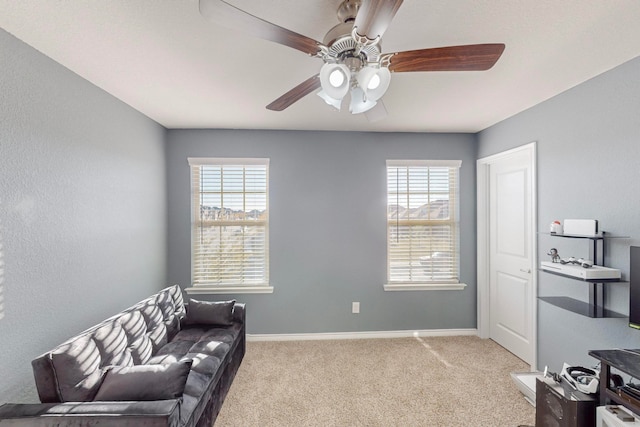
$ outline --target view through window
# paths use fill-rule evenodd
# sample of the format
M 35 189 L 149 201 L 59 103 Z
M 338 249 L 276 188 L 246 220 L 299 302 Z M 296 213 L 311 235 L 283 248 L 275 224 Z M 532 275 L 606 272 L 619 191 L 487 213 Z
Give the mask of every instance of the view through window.
M 268 159 L 242 159 L 190 158 L 192 181 L 192 276 L 193 286 L 267 286 L 269 281 L 268 256 Z
M 388 283 L 410 284 L 433 283 L 459 283 L 459 258 L 458 235 L 459 224 L 458 201 L 458 179 L 461 161 L 416 161 L 388 160 L 387 165 L 387 239 Z

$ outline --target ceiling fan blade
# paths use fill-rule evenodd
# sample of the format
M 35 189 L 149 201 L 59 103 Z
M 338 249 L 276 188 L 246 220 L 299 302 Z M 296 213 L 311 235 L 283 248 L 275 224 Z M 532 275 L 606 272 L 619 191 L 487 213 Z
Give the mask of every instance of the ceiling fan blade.
M 404 0 L 364 0 L 359 8 L 354 24 L 357 35 L 361 36 L 373 41 L 382 36 L 388 27 L 403 1 Z
M 266 108 L 273 111 L 282 111 L 305 96 L 321 87 L 319 75 L 318 74 L 311 77 L 295 87 L 268 105 Z
M 390 61 L 389 70 L 393 72 L 438 71 L 482 71 L 490 69 L 499 59 L 505 48 L 505 44 L 480 44 L 476 45 L 469 45 L 435 48 L 407 51 L 383 55 L 383 57 L 388 57 Z
M 200 13 L 206 18 L 211 21 L 227 27 L 243 31 L 253 36 L 278 43 L 298 50 L 313 56 L 319 53 L 323 44 L 315 40 L 264 20 L 235 7 L 223 0 L 200 0 L 199 5 Z
M 383 99 L 379 99 L 374 107 L 364 113 L 369 122 L 372 123 L 379 121 L 387 117 L 388 113 L 386 108 L 382 100 Z

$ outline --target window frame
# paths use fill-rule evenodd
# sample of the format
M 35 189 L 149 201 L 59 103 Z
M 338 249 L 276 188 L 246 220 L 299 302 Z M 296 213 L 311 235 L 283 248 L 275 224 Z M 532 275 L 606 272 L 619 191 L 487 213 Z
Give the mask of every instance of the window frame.
M 458 160 L 386 160 L 386 188 L 385 192 L 387 197 L 385 213 L 386 229 L 386 256 L 387 278 L 383 287 L 385 291 L 445 290 L 463 290 L 467 285 L 460 281 L 460 189 L 460 171 L 462 162 Z M 454 188 L 450 189 L 449 198 L 450 202 L 449 211 L 453 214 L 453 218 L 447 220 L 403 219 L 402 224 L 408 226 L 423 226 L 436 225 L 440 223 L 455 227 L 455 262 L 457 274 L 457 280 L 410 280 L 406 281 L 392 280 L 391 273 L 391 255 L 390 240 L 393 225 L 397 227 L 400 221 L 389 218 L 389 211 L 391 192 L 389 186 L 389 176 L 391 168 L 429 168 L 432 167 L 447 167 L 455 170 L 456 176 Z M 431 192 L 419 192 L 428 198 Z M 411 194 L 409 187 L 407 187 L 407 195 Z
M 190 184 L 190 232 L 191 236 L 190 245 L 190 253 L 191 287 L 184 289 L 188 294 L 273 293 L 273 288 L 269 282 L 269 168 L 270 158 L 220 158 L 188 157 Z M 196 244 L 197 231 L 202 226 L 203 220 L 200 215 L 200 199 L 203 193 L 201 185 L 195 179 L 196 168 L 201 168 L 202 166 L 225 167 L 237 167 L 264 166 L 266 175 L 265 196 L 265 219 L 253 220 L 246 219 L 229 221 L 230 220 L 208 220 L 209 226 L 218 227 L 235 226 L 246 227 L 259 226 L 264 227 L 264 283 L 248 284 L 243 284 L 238 281 L 230 282 L 209 282 L 197 283 L 196 262 L 194 255 Z M 243 204 L 246 200 L 247 190 L 247 180 L 243 172 L 242 185 L 242 191 L 224 191 L 224 181 L 221 181 L 220 197 L 224 198 L 224 194 L 242 194 Z M 211 224 L 211 222 L 219 222 L 219 225 Z

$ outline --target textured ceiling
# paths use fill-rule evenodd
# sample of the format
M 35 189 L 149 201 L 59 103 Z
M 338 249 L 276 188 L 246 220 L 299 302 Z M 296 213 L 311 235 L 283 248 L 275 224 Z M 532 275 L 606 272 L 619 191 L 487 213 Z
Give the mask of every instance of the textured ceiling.
M 267 111 L 264 106 L 320 70 L 322 61 L 289 48 L 210 23 L 199 14 L 198 0 L 0 0 L 0 27 L 167 128 L 225 128 L 432 132 L 477 132 L 640 55 L 640 0 L 405 0 L 382 40 L 383 52 L 477 43 L 506 43 L 506 50 L 497 64 L 487 72 L 395 73 L 383 99 L 389 114 L 384 120 L 370 124 L 364 116 L 335 111 L 312 93 L 282 112 Z M 262 18 L 320 41 L 331 27 L 338 23 L 335 13 L 340 0 L 228 0 L 232 4 Z

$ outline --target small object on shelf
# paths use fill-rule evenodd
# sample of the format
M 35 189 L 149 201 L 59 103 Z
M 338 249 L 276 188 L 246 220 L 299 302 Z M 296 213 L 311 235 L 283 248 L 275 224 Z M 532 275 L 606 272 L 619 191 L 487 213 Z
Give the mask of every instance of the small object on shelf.
M 548 255 L 550 255 L 552 259 L 552 262 L 555 263 L 561 262 L 561 259 L 556 248 L 551 248 L 547 254 Z
M 562 234 L 563 232 L 563 227 L 560 221 L 556 220 L 552 222 L 550 226 L 550 233 L 555 234 Z
M 606 405 L 606 410 L 615 415 L 621 420 L 625 422 L 633 422 L 635 421 L 634 417 L 625 411 L 620 409 L 620 407 L 615 405 Z
M 564 265 L 565 264 L 569 264 L 578 265 L 584 268 L 589 268 L 593 267 L 594 263 L 590 260 L 586 260 L 582 258 L 577 259 L 574 257 L 564 259 L 560 259 L 559 262 Z
M 574 235 L 593 236 L 598 233 L 598 221 L 590 219 L 564 219 L 564 233 Z
M 593 267 L 594 264 L 593 261 L 580 258 L 578 261 L 579 265 L 580 265 L 584 268 L 589 268 Z
M 565 264 L 575 264 L 576 262 L 576 258 L 574 257 L 570 257 L 568 258 L 562 259 L 561 258 L 560 263 L 564 265 Z
M 627 426 L 631 427 L 640 425 L 640 424 L 630 412 L 624 407 L 616 405 L 608 405 L 604 406 L 599 406 L 596 410 L 596 426 L 609 427 L 623 426 L 627 427 Z
M 545 378 L 549 378 L 553 379 L 556 383 L 560 383 L 561 379 L 560 375 L 557 373 L 549 371 L 548 366 L 545 366 L 545 368 L 543 372 L 543 377 Z
M 586 394 L 594 394 L 598 392 L 599 384 L 599 379 L 600 371 L 591 369 L 580 366 L 571 366 L 564 362 L 560 376 L 565 379 L 572 388 Z

